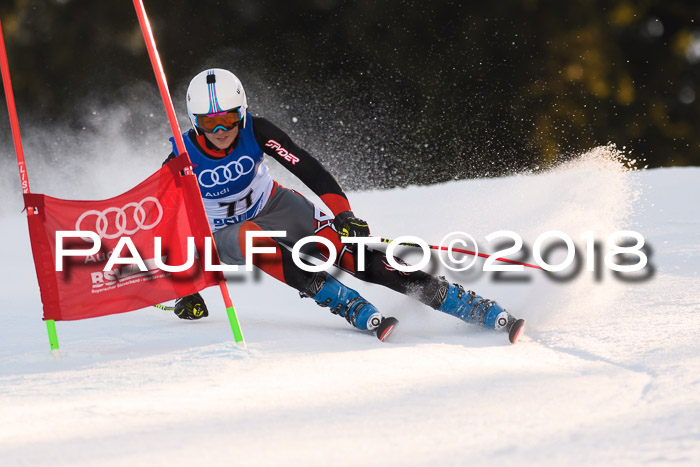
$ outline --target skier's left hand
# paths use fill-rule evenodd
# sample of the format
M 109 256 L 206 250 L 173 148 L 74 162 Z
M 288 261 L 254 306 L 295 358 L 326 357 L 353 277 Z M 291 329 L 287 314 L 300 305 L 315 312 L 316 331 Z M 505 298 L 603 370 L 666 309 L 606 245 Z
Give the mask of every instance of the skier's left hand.
M 356 217 L 352 211 L 345 211 L 338 214 L 333 220 L 333 224 L 337 231 L 340 238 L 347 237 L 368 237 L 370 234 L 370 230 L 368 224 L 363 220 Z
M 203 318 L 208 316 L 208 310 L 202 296 L 198 293 L 179 298 L 175 302 L 174 312 L 180 319 L 195 320 Z

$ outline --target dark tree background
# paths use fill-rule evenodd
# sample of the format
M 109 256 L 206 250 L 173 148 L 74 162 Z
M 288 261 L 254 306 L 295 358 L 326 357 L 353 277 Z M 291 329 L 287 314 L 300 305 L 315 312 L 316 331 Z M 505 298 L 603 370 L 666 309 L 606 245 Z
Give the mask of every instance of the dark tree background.
M 650 166 L 700 165 L 700 4 L 695 0 L 588 0 L 572 1 L 504 0 L 485 2 L 386 0 L 145 1 L 179 116 L 184 121 L 184 91 L 193 74 L 212 66 L 230 69 L 242 79 L 253 111 L 274 121 L 320 159 L 334 166 L 348 188 L 385 187 L 469 177 L 499 175 L 525 170 L 538 170 L 597 145 L 613 142 Z M 165 119 L 132 2 L 125 0 L 17 0 L 0 2 L 0 12 L 21 121 L 33 125 L 79 128 L 95 124 L 91 110 L 119 106 L 134 109 L 126 126 L 137 137 L 154 128 L 143 111 L 144 100 Z M 3 116 L 3 154 L 12 155 L 7 116 Z

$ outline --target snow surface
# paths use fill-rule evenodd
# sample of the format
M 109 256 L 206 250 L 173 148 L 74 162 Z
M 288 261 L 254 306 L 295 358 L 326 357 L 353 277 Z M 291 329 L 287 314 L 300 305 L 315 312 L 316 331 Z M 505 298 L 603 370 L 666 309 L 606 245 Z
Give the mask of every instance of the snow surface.
M 0 411 L 0 464 L 4 466 L 241 465 L 700 465 L 700 205 L 700 168 L 677 168 L 630 171 L 612 156 L 612 148 L 599 148 L 547 173 L 349 194 L 355 212 L 368 220 L 375 234 L 390 238 L 411 234 L 437 244 L 447 232 L 467 231 L 486 252 L 494 249 L 483 237 L 498 230 L 516 231 L 530 248 L 539 234 L 554 229 L 568 233 L 582 249 L 581 233 L 592 230 L 603 243 L 609 233 L 626 228 L 643 233 L 651 253 L 648 277 L 624 282 L 603 266 L 559 283 L 532 269 L 494 279 L 494 273 L 479 272 L 482 260 L 469 271 L 446 276 L 498 301 L 516 315 L 529 319 L 526 333 L 517 345 L 510 345 L 505 335 L 475 328 L 386 289 L 341 276 L 387 314 L 401 319 L 393 342 L 383 344 L 259 272 L 230 274 L 229 285 L 249 348 L 235 346 L 217 288 L 204 290 L 211 316 L 192 323 L 153 308 L 91 320 L 57 323 L 62 356 L 50 354 L 17 181 L 0 188 L 7 206 L 0 219 L 1 242 Z M 116 164 L 91 177 L 82 194 L 100 192 L 103 199 L 133 186 L 159 165 L 159 160 L 128 171 Z M 59 176 L 46 169 L 33 183 L 32 190 L 58 196 L 79 193 L 69 171 Z M 4 180 L 8 180 L 13 165 L 3 161 Z M 430 265 L 436 274 L 450 272 L 436 266 L 436 256 Z M 405 258 L 415 262 L 419 257 L 406 249 Z

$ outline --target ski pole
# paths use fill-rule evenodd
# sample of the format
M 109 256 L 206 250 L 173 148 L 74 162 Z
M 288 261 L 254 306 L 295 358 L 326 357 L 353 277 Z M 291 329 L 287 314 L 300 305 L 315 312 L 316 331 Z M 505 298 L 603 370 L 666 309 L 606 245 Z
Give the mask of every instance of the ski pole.
M 435 250 L 449 251 L 487 258 L 491 256 L 486 254 L 458 248 L 451 248 L 432 245 L 428 245 L 429 248 Z M 544 270 L 539 266 L 504 258 L 494 258 L 497 261 L 529 267 L 535 269 Z M 399 245 L 411 247 L 421 247 L 418 243 L 403 242 Z M 386 243 L 392 243 L 393 240 L 384 238 L 380 238 L 381 242 Z

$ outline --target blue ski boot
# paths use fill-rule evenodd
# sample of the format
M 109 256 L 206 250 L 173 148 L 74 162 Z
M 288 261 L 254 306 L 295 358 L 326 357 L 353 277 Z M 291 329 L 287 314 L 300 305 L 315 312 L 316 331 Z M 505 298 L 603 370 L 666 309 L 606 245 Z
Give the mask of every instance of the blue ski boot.
M 457 284 L 449 284 L 443 304 L 437 308 L 438 310 L 458 318 L 468 323 L 477 324 L 489 329 L 503 330 L 508 332 L 511 343 L 515 343 L 523 328 L 525 320 L 521 319 L 517 319 L 512 316 L 494 301 L 483 298 L 472 291 L 465 291 L 461 285 Z
M 358 329 L 372 331 L 378 328 L 384 319 L 379 311 L 356 291 L 346 286 L 329 274 L 317 274 L 308 289 L 300 295 L 312 297 L 321 307 L 329 307 L 331 312 L 345 318 L 351 324 Z M 377 336 L 383 341 L 387 336 Z

